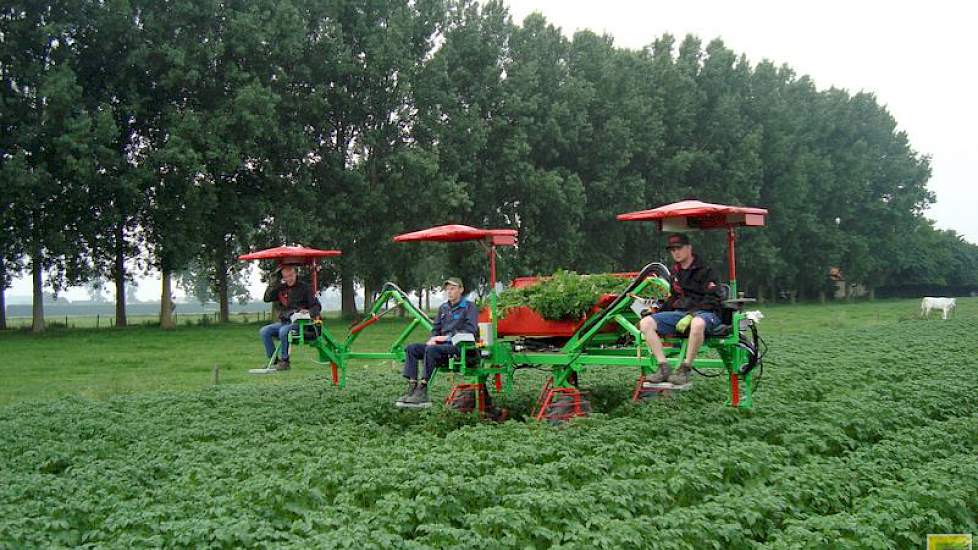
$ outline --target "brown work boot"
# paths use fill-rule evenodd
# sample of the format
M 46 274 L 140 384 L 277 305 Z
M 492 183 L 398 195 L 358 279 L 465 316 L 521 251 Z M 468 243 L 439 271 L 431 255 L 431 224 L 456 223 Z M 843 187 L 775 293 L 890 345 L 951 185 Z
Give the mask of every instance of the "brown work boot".
M 645 384 L 661 384 L 667 381 L 670 376 L 671 371 L 667 363 L 661 363 L 657 372 L 645 378 Z
M 689 383 L 689 378 L 691 371 L 691 367 L 683 362 L 674 374 L 668 377 L 668 382 L 675 386 L 681 386 Z
M 286 371 L 290 369 L 290 359 L 280 359 L 275 366 L 276 371 Z

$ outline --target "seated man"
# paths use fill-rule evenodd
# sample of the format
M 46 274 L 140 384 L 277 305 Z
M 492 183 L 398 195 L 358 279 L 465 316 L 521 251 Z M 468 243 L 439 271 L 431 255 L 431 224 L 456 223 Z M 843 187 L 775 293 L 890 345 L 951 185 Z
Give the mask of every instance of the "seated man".
M 294 313 L 307 313 L 314 318 L 320 314 L 321 306 L 313 291 L 309 285 L 298 280 L 295 266 L 285 265 L 277 269 L 264 294 L 264 301 L 273 303 L 273 313 L 277 315 L 279 321 L 265 326 L 260 330 L 260 335 L 264 345 L 267 357 L 271 359 L 275 351 L 275 346 L 273 338 L 277 336 L 281 342 L 281 347 L 275 368 L 281 371 L 290 369 L 288 334 L 292 328 L 291 317 Z M 275 280 L 275 274 L 281 273 L 281 280 Z
M 668 238 L 667 247 L 676 263 L 673 268 L 672 294 L 663 311 L 657 313 L 643 312 L 640 329 L 659 366 L 659 370 L 647 379 L 647 383 L 658 384 L 665 382 L 675 385 L 684 385 L 688 383 L 691 366 L 704 339 L 706 332 L 718 326 L 721 322 L 718 315 L 721 305 L 720 288 L 712 269 L 703 263 L 698 256 L 694 255 L 688 237 L 684 234 L 673 234 Z M 675 373 L 671 375 L 659 335 L 686 333 L 688 328 L 688 339 L 686 355 Z
M 408 381 L 407 392 L 396 401 L 396 406 L 417 408 L 430 406 L 430 400 L 427 393 L 427 385 L 436 367 L 447 362 L 449 358 L 459 354 L 458 347 L 451 343 L 451 337 L 458 333 L 468 333 L 478 338 L 478 309 L 476 305 L 462 297 L 464 288 L 460 279 L 452 277 L 444 281 L 443 288 L 449 300 L 440 306 L 432 329 L 431 336 L 424 344 L 417 343 L 406 346 L 405 363 L 402 374 Z M 418 361 L 424 359 L 424 376 L 418 380 Z

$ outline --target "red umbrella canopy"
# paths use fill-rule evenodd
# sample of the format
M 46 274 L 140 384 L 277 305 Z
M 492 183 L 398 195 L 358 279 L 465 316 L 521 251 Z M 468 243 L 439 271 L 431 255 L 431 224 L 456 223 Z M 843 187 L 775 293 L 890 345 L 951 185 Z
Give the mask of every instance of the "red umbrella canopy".
M 398 235 L 394 237 L 394 242 L 428 241 L 455 242 L 488 239 L 493 245 L 510 246 L 515 245 L 517 231 L 512 229 L 478 229 L 470 226 L 453 224 L 438 226 L 423 230 Z
M 314 259 L 319 258 L 338 256 L 342 254 L 340 250 L 323 250 L 298 246 L 282 246 L 258 251 L 239 256 L 239 260 L 276 260 L 280 263 L 284 264 L 293 263 L 306 263 Z
M 660 229 L 679 231 L 686 229 L 716 229 L 740 226 L 763 226 L 768 212 L 766 209 L 715 204 L 694 200 L 686 200 L 652 209 L 621 214 L 616 217 L 620 221 L 657 221 Z

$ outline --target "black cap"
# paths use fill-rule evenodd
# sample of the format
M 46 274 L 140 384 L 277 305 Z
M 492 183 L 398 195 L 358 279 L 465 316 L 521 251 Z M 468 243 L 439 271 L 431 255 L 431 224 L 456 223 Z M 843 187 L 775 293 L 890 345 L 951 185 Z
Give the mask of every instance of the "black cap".
M 690 243 L 688 236 L 684 234 L 680 233 L 676 233 L 668 236 L 667 242 L 666 249 L 680 248 L 680 247 L 691 244 Z

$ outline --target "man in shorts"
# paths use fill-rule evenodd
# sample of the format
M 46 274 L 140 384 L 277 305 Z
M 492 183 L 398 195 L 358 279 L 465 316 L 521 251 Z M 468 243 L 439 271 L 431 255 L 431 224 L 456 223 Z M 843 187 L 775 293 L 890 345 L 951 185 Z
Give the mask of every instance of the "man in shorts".
M 643 312 L 639 327 L 659 366 L 658 371 L 645 380 L 652 384 L 670 383 L 675 386 L 688 384 L 692 364 L 704 340 L 705 334 L 720 325 L 719 311 L 721 306 L 720 287 L 713 270 L 694 254 L 688 237 L 684 234 L 673 234 L 668 237 L 667 247 L 675 262 L 673 269 L 672 295 L 663 310 L 657 313 Z M 669 334 L 688 335 L 686 354 L 676 372 L 672 373 L 665 357 L 660 336 Z

